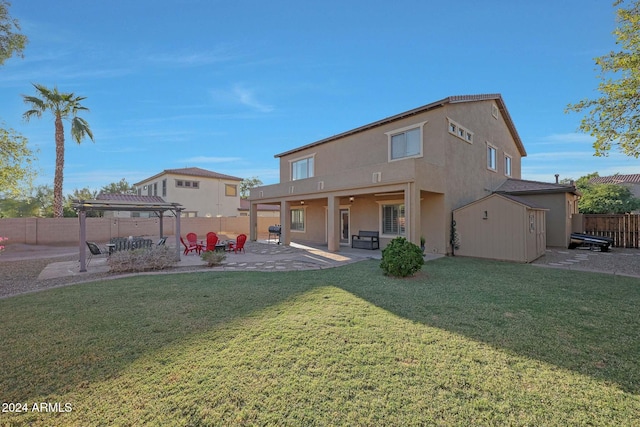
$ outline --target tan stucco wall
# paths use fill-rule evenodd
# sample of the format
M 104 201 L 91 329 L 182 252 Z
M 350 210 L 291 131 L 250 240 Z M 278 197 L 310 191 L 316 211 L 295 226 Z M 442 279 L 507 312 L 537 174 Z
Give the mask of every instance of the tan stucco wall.
M 9 239 L 6 245 L 16 243 L 44 245 L 62 245 L 77 244 L 79 237 L 79 218 L 0 218 L 0 235 Z M 146 236 L 155 239 L 159 237 L 159 226 L 157 218 L 86 218 L 86 240 L 107 243 L 111 237 Z M 249 217 L 214 217 L 210 218 L 181 218 L 181 233 L 184 237 L 188 232 L 195 232 L 200 238 L 204 239 L 207 232 L 212 231 L 234 237 L 238 234 L 249 234 Z M 268 227 L 277 223 L 273 218 L 261 216 L 258 220 L 258 230 L 259 238 L 263 239 L 268 236 Z M 165 217 L 163 223 L 163 231 L 166 236 L 174 236 L 175 221 L 174 217 Z

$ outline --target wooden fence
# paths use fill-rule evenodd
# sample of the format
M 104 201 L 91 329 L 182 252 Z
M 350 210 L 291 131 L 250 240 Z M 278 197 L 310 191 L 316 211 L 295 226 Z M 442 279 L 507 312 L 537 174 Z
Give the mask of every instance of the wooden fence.
M 640 248 L 640 214 L 621 214 L 615 215 L 593 214 L 583 214 L 583 225 L 582 229 L 588 234 L 613 238 L 615 247 L 636 248 Z

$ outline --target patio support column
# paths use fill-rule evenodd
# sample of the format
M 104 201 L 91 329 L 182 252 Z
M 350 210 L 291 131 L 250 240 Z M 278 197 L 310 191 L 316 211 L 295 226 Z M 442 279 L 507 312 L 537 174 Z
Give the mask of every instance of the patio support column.
M 249 216 L 250 240 L 253 241 L 257 241 L 258 237 L 257 224 L 257 204 L 250 202 Z
M 340 201 L 338 197 L 333 196 L 329 196 L 328 199 L 327 222 L 327 246 L 329 252 L 338 252 L 340 248 Z
M 79 250 L 80 272 L 86 272 L 86 212 L 83 208 L 78 212 L 79 216 Z
M 416 190 L 416 184 L 412 182 L 407 182 L 404 194 L 406 239 L 417 245 L 420 245 L 420 225 L 420 196 L 419 191 Z
M 289 246 L 291 242 L 290 238 L 291 220 L 290 210 L 291 202 L 282 200 L 281 203 L 280 215 L 281 229 L 281 234 L 280 238 L 281 244 Z

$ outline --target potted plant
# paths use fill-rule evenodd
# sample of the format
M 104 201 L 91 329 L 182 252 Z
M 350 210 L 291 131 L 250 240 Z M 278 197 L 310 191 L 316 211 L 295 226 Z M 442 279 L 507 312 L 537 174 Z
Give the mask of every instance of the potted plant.
M 420 247 L 422 251 L 423 255 L 425 251 L 425 244 L 426 240 L 422 235 L 420 238 Z

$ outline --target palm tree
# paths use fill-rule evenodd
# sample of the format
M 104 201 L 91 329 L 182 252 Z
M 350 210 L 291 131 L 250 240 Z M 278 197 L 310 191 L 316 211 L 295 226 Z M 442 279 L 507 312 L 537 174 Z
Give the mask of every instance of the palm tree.
M 55 116 L 55 132 L 56 156 L 54 182 L 54 217 L 63 217 L 63 194 L 64 146 L 65 139 L 64 134 L 63 120 L 71 120 L 71 136 L 79 145 L 86 135 L 93 141 L 93 135 L 87 121 L 77 116 L 78 111 L 89 111 L 81 103 L 86 97 L 76 96 L 72 93 L 60 93 L 56 87 L 52 90 L 40 84 L 33 84 L 40 97 L 23 95 L 24 102 L 33 108 L 23 113 L 23 117 L 27 122 L 33 116 L 40 118 L 44 112 L 50 111 Z

